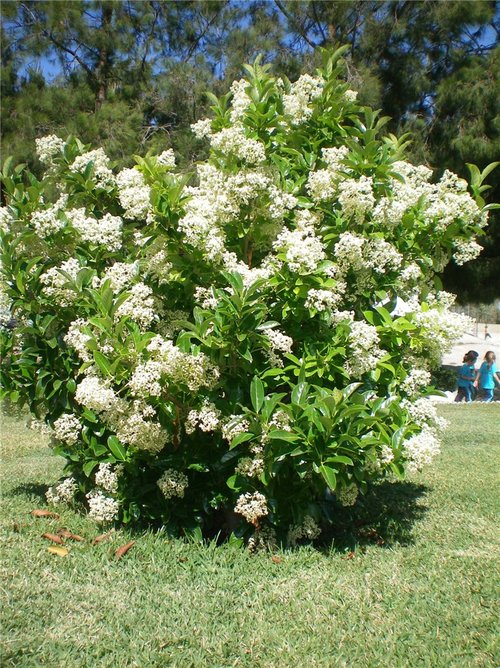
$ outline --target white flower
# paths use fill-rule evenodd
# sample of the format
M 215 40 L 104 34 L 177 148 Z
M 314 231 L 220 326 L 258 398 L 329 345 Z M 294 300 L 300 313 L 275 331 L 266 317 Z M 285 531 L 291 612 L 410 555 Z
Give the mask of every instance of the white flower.
M 188 480 L 187 476 L 179 471 L 170 468 L 164 471 L 163 475 L 158 479 L 157 484 L 166 500 L 174 497 L 183 498 L 185 493 L 185 490 L 188 486 Z
M 257 477 L 261 475 L 264 469 L 264 461 L 262 458 L 258 458 L 252 459 L 247 457 L 239 460 L 238 464 L 235 470 L 235 473 L 245 476 L 249 478 Z
M 33 212 L 30 218 L 30 221 L 34 228 L 36 233 L 41 237 L 44 238 L 56 233 L 65 227 L 65 221 L 59 214 L 67 204 L 67 195 L 62 195 L 56 203 L 47 209 L 38 210 Z
M 49 488 L 46 493 L 46 498 L 48 503 L 56 505 L 63 503 L 69 504 L 73 499 L 78 487 L 78 486 L 73 476 L 65 479 L 57 485 Z
M 426 465 L 430 464 L 434 458 L 440 451 L 440 445 L 437 439 L 434 431 L 425 428 L 418 434 L 413 436 L 404 442 L 403 447 L 405 455 L 408 459 L 406 467 L 409 473 L 414 473 L 420 470 Z
M 222 431 L 222 437 L 229 443 L 240 434 L 248 432 L 250 425 L 247 419 L 242 415 L 230 415 L 222 425 L 221 429 Z
M 416 396 L 422 388 L 428 386 L 431 381 L 431 375 L 426 369 L 411 369 L 407 376 L 402 382 L 400 386 L 400 389 L 410 396 Z
M 291 271 L 304 274 L 314 272 L 317 268 L 319 264 L 325 257 L 325 253 L 323 245 L 320 239 L 314 235 L 312 228 L 307 229 L 285 230 L 278 236 L 273 245 L 275 251 L 283 253 L 287 264 Z
M 221 414 L 214 404 L 207 399 L 205 399 L 200 410 L 191 410 L 188 414 L 184 427 L 187 434 L 192 434 L 195 430 L 197 428 L 204 432 L 212 432 L 218 429 L 220 425 L 220 418 Z
M 236 124 L 228 128 L 223 129 L 211 137 L 211 147 L 225 155 L 232 155 L 241 160 L 251 165 L 264 162 L 266 158 L 265 148 L 263 143 L 256 139 L 247 137 L 242 126 Z
M 211 127 L 212 123 L 211 119 L 201 119 L 195 123 L 190 126 L 193 132 L 198 139 L 201 139 L 210 136 L 212 133 L 212 129 Z
M 106 496 L 100 491 L 94 490 L 86 495 L 89 507 L 89 512 L 88 516 L 96 522 L 100 523 L 113 521 L 117 517 L 119 509 L 119 504 L 115 499 Z
M 245 90 L 249 87 L 249 83 L 244 79 L 243 79 L 233 81 L 230 90 L 233 96 L 231 102 L 232 108 L 230 114 L 230 119 L 232 123 L 239 121 L 243 118 L 248 107 L 251 103 L 251 99 Z
M 249 492 L 239 496 L 235 507 L 234 512 L 243 516 L 248 522 L 253 524 L 258 523 L 259 518 L 269 515 L 265 496 L 258 492 L 251 493 Z
M 53 426 L 54 430 L 54 434 L 57 439 L 69 445 L 73 445 L 78 442 L 82 427 L 80 421 L 76 415 L 70 414 L 63 414 L 55 421 Z
M 476 241 L 472 240 L 467 241 L 456 239 L 453 244 L 454 248 L 453 258 L 456 264 L 460 266 L 478 257 L 483 248 Z
M 107 213 L 102 218 L 98 219 L 92 216 L 88 216 L 84 208 L 67 210 L 66 216 L 71 225 L 78 231 L 82 239 L 91 243 L 107 246 L 110 250 L 115 251 L 120 249 L 122 244 L 122 230 L 123 224 L 122 219 Z
M 157 156 L 157 162 L 161 165 L 173 169 L 175 166 L 175 155 L 173 149 L 167 149 Z
M 322 94 L 324 82 L 322 78 L 316 78 L 304 73 L 296 82 L 291 85 L 289 94 L 283 95 L 283 105 L 285 114 L 290 117 L 290 122 L 294 125 L 301 124 L 312 116 L 313 109 L 309 104 Z
M 169 440 L 169 435 L 156 419 L 156 413 L 153 407 L 139 401 L 134 401 L 131 405 L 126 413 L 122 414 L 116 422 L 116 435 L 121 442 L 131 445 L 141 450 L 147 451 L 155 454 L 161 451 Z
M 323 312 L 327 309 L 335 309 L 342 301 L 342 295 L 337 292 L 332 290 L 310 289 L 306 298 L 305 305 L 307 308 L 314 309 L 319 312 Z
M 122 471 L 122 466 L 114 466 L 110 463 L 100 463 L 95 475 L 95 483 L 104 490 L 113 493 L 117 493 L 119 477 Z
M 44 137 L 35 139 L 36 153 L 40 162 L 51 165 L 54 157 L 61 153 L 66 143 L 60 138 L 55 135 L 49 135 Z
M 125 169 L 118 173 L 116 180 L 118 188 L 118 194 L 121 206 L 125 209 L 124 217 L 132 219 L 145 219 L 150 211 L 151 207 L 150 198 L 150 188 L 146 183 L 141 172 L 135 169 Z
M 112 389 L 102 380 L 96 376 L 89 375 L 82 380 L 77 387 L 75 395 L 75 400 L 82 405 L 98 413 L 114 413 L 121 409 L 120 401 Z
M 112 171 L 110 168 L 110 163 L 109 159 L 102 148 L 99 148 L 85 153 L 80 156 L 76 157 L 74 161 L 70 167 L 70 171 L 77 173 L 83 173 L 90 162 L 93 165 L 92 172 L 95 179 L 100 183 L 105 185 L 114 183 L 114 176 Z
M 358 222 L 362 221 L 367 213 L 372 210 L 375 204 L 375 200 L 372 188 L 373 182 L 371 177 L 362 176 L 358 179 L 345 179 L 340 181 L 338 187 L 338 200 L 341 206 L 343 214 L 347 217 L 354 217 Z
M 148 328 L 154 320 L 158 320 L 158 315 L 156 311 L 156 303 L 153 294 L 152 288 L 139 281 L 130 288 L 128 297 L 120 304 L 115 313 L 115 319 L 118 320 L 126 316 L 138 324 L 144 330 Z
M 128 287 L 138 274 L 139 270 L 139 266 L 137 261 L 131 263 L 117 262 L 108 267 L 100 279 L 98 277 L 93 283 L 93 288 L 99 288 L 108 280 L 114 294 L 118 294 Z
M 350 357 L 345 366 L 352 377 L 359 378 L 365 373 L 375 368 L 379 360 L 383 357 L 384 353 L 378 346 L 380 340 L 375 327 L 363 321 L 353 321 L 351 324 L 349 338 Z
M 81 267 L 79 262 L 76 258 L 72 258 L 62 263 L 59 267 L 54 267 L 49 269 L 40 276 L 40 281 L 43 286 L 42 290 L 46 296 L 50 297 L 57 301 L 62 306 L 68 306 L 74 302 L 78 296 L 78 292 L 70 287 L 66 287 L 68 282 L 74 282 Z M 63 274 L 69 275 L 69 278 Z
M 7 233 L 13 221 L 13 217 L 11 212 L 8 207 L 0 207 L 0 233 Z

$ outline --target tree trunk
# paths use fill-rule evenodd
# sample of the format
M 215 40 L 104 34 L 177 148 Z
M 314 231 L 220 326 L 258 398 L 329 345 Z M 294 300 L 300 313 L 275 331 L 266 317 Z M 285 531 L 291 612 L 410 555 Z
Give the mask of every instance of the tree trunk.
M 95 110 L 97 111 L 107 99 L 110 71 L 111 73 L 111 63 L 112 52 L 110 48 L 109 40 L 111 24 L 113 12 L 113 7 L 112 3 L 104 2 L 102 9 L 102 16 L 101 29 L 104 39 L 99 49 L 99 58 L 95 72 L 96 86 Z

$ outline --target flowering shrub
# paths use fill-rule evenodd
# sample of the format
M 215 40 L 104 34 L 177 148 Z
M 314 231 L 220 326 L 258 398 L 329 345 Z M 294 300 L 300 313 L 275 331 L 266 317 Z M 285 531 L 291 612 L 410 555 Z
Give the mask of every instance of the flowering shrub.
M 3 393 L 27 403 L 32 412 L 52 427 L 55 450 L 67 459 L 66 478 L 47 493 L 49 502 L 83 501 L 96 522 L 145 520 L 161 523 L 174 532 L 233 531 L 254 546 L 316 538 L 338 504 L 352 505 L 373 479 L 419 469 L 438 452 L 441 423 L 426 395 L 430 372 L 466 325 L 463 317 L 450 313 L 451 296 L 440 291 L 436 275 L 453 255 L 458 262 L 473 258 L 480 249 L 473 239 L 486 224 L 488 208 L 481 198 L 483 172 L 473 171 L 472 198 L 465 182 L 448 171 L 434 184 L 431 169 L 404 161 L 405 140 L 381 133 L 387 119 L 357 104 L 356 95 L 343 80 L 342 51 L 330 56 L 316 76 L 303 75 L 294 83 L 275 78 L 257 61 L 222 99 L 213 99 L 213 116 L 192 126 L 199 139 L 210 142 L 210 158 L 197 166 L 195 177 L 176 172 L 173 151 L 137 159 L 135 167 L 116 173 L 102 149 L 91 150 L 73 138 L 46 137 L 37 141 L 37 154 L 47 168 L 42 180 L 8 162 L 2 171 L 8 205 L 0 210 L 6 303 L 17 325 L 12 336 L 4 336 Z

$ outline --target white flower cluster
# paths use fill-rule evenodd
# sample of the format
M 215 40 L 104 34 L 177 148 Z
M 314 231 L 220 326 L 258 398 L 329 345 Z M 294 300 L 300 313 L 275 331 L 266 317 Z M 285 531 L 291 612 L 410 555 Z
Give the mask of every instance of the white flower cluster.
M 112 171 L 110 168 L 110 161 L 102 148 L 99 148 L 85 153 L 75 158 L 69 170 L 75 173 L 83 173 L 91 162 L 92 164 L 92 173 L 97 182 L 104 185 L 114 184 L 114 176 Z
M 0 233 L 6 233 L 8 232 L 13 221 L 13 217 L 11 212 L 8 207 L 0 207 Z
M 238 497 L 234 512 L 243 516 L 248 522 L 253 524 L 258 523 L 259 518 L 269 515 L 265 496 L 258 492 L 252 493 L 248 492 Z
M 174 497 L 183 498 L 187 487 L 188 487 L 188 479 L 186 475 L 174 469 L 167 469 L 159 479 L 158 478 L 157 484 L 166 500 Z
M 338 310 L 334 310 L 327 314 L 327 318 L 326 320 L 329 326 L 333 327 L 342 322 L 353 321 L 355 316 L 354 312 L 345 310 L 342 311 Z
M 116 519 L 119 511 L 119 503 L 114 499 L 104 495 L 100 490 L 94 490 L 86 495 L 89 507 L 88 517 L 99 523 L 110 522 Z
M 357 484 L 353 483 L 335 492 L 337 498 L 340 504 L 345 507 L 352 506 L 355 504 L 358 496 L 358 489 Z
M 42 163 L 50 165 L 57 154 L 62 152 L 65 146 L 65 142 L 60 138 L 55 135 L 50 135 L 35 139 L 36 153 L 38 158 Z
M 200 410 L 191 410 L 188 414 L 184 427 L 187 434 L 192 434 L 197 428 L 204 432 L 212 432 L 218 430 L 220 423 L 221 413 L 212 402 L 207 399 L 206 398 Z
M 222 425 L 221 429 L 223 438 L 229 443 L 236 437 L 243 433 L 248 432 L 250 425 L 247 419 L 242 415 L 230 415 Z
M 424 466 L 430 464 L 434 458 L 440 451 L 440 444 L 434 431 L 430 429 L 424 429 L 418 434 L 413 436 L 404 442 L 403 447 L 404 453 L 408 460 L 406 466 L 408 473 L 414 473 L 421 470 Z
M 98 377 L 93 375 L 89 375 L 82 379 L 77 387 L 75 395 L 75 400 L 80 404 L 98 413 L 113 414 L 119 413 L 123 410 L 122 403 L 113 390 L 105 381 Z
M 289 117 L 291 124 L 296 125 L 303 123 L 312 116 L 313 109 L 309 104 L 322 94 L 324 82 L 323 78 L 313 77 L 307 74 L 302 74 L 296 82 L 291 85 L 289 93 L 282 96 L 284 112 Z
M 122 244 L 122 234 L 123 222 L 121 218 L 112 215 L 108 213 L 99 219 L 88 215 L 84 208 L 66 210 L 66 216 L 69 222 L 79 233 L 83 240 L 99 245 L 104 245 L 110 250 L 115 251 L 120 249 Z
M 411 396 L 415 396 L 419 393 L 421 389 L 429 385 L 431 381 L 431 374 L 426 369 L 411 369 L 407 376 L 400 385 L 400 389 L 408 395 Z
M 173 149 L 167 149 L 157 156 L 157 163 L 172 170 L 175 166 L 175 155 Z
M 249 86 L 248 82 L 244 79 L 240 79 L 233 82 L 230 88 L 232 94 L 230 118 L 231 122 L 234 123 L 242 120 L 246 111 L 251 103 L 251 99 L 247 93 L 247 89 Z
M 78 273 L 81 268 L 79 261 L 74 257 L 62 263 L 59 267 L 54 267 L 49 269 L 40 276 L 40 281 L 43 286 L 42 289 L 46 296 L 52 298 L 61 306 L 69 306 L 74 302 L 78 295 L 75 290 L 67 286 L 68 280 L 75 282 Z M 62 272 L 68 274 L 70 278 L 66 277 Z
M 117 307 L 114 318 L 118 320 L 126 316 L 138 324 L 140 328 L 144 330 L 148 328 L 152 322 L 158 319 L 157 307 L 152 288 L 142 282 L 138 282 L 130 288 L 128 297 Z
M 283 362 L 278 353 L 289 353 L 292 351 L 293 343 L 293 339 L 290 337 L 284 334 L 278 329 L 270 329 L 263 332 L 269 341 L 270 349 L 267 353 L 271 366 L 276 367 L 283 367 Z
M 83 331 L 89 324 L 86 320 L 79 318 L 78 319 L 70 323 L 67 334 L 64 337 L 64 342 L 70 347 L 74 348 L 82 361 L 87 362 L 91 361 L 93 357 L 87 346 L 92 339 L 91 335 Z
M 349 232 L 345 232 L 340 235 L 334 247 L 334 255 L 338 264 L 339 270 L 343 273 L 347 273 L 350 269 L 356 271 L 364 268 L 365 264 L 363 253 L 365 246 L 365 239 L 358 235 Z
M 436 433 L 437 434 L 445 429 L 448 423 L 444 418 L 440 418 L 437 414 L 437 409 L 430 399 L 422 397 L 413 402 L 406 399 L 402 400 L 401 407 L 407 411 L 413 423 L 422 428 Z
M 311 273 L 315 271 L 320 263 L 325 257 L 325 253 L 323 245 L 319 237 L 315 235 L 313 228 L 309 226 L 305 226 L 294 230 L 284 230 L 276 239 L 273 245 L 275 251 L 283 253 L 285 261 L 291 271 L 301 273 Z
M 68 504 L 73 500 L 78 487 L 78 486 L 73 476 L 65 479 L 57 485 L 50 487 L 46 493 L 47 503 L 55 505 L 63 503 Z
M 134 401 L 128 408 L 125 414 L 118 415 L 116 421 L 116 434 L 118 439 L 122 442 L 133 446 L 141 450 L 147 451 L 155 454 L 161 451 L 169 439 L 169 435 L 164 429 L 159 422 L 155 421 L 156 413 L 153 407 L 139 401 Z
M 194 123 L 190 126 L 193 132 L 198 139 L 202 139 L 207 137 L 212 134 L 212 123 L 211 119 L 202 119 Z
M 326 148 L 322 150 L 322 155 L 323 161 L 327 163 L 327 168 L 310 172 L 306 187 L 313 201 L 320 202 L 333 199 L 337 193 L 341 170 L 347 171 L 342 163 L 349 153 L 349 149 L 344 146 L 342 147 L 336 147 Z
M 116 262 L 106 269 L 101 278 L 95 277 L 92 284 L 93 288 L 99 288 L 108 280 L 114 294 L 118 294 L 128 287 L 137 276 L 139 271 L 139 265 L 137 261 L 131 263 L 121 262 Z
M 386 465 L 394 460 L 394 453 L 391 447 L 386 444 L 382 444 L 380 453 L 379 460 L 382 465 Z
M 146 247 L 141 265 L 141 269 L 144 274 L 148 276 L 152 276 L 161 285 L 166 284 L 170 279 L 170 274 L 173 265 L 168 259 L 168 252 L 163 248 L 159 248 L 158 244 L 154 243 Z
M 345 179 L 340 181 L 338 187 L 338 200 L 341 206 L 342 212 L 346 217 L 354 217 L 357 222 L 362 222 L 367 214 L 374 208 L 375 202 L 375 198 L 373 192 L 373 181 L 371 177 L 362 176 L 358 179 Z
M 223 266 L 226 271 L 239 273 L 242 279 L 244 287 L 247 288 L 257 281 L 263 279 L 268 279 L 275 272 L 275 265 L 272 258 L 268 256 L 259 267 L 250 268 L 245 262 L 239 261 L 234 253 L 227 252 L 223 254 Z M 211 298 L 215 303 L 214 309 L 217 304 L 217 299 Z M 227 290 L 233 290 L 229 286 Z
M 470 318 L 462 314 L 455 313 L 442 308 L 439 304 L 425 311 L 421 311 L 415 314 L 415 322 L 422 327 L 421 335 L 420 333 L 422 350 L 433 363 L 440 364 L 442 355 L 450 351 L 455 341 L 459 339 L 465 331 L 470 330 L 472 325 Z
M 375 327 L 363 321 L 353 321 L 351 324 L 349 338 L 350 357 L 346 364 L 346 368 L 352 377 L 359 378 L 365 373 L 374 369 L 379 361 L 384 355 L 384 351 L 378 347 L 380 340 Z
M 264 144 L 258 140 L 246 136 L 243 126 L 235 124 L 228 128 L 225 128 L 211 137 L 211 145 L 213 149 L 224 155 L 231 155 L 245 162 L 250 165 L 254 165 L 265 161 L 266 157 Z
M 235 470 L 235 473 L 251 478 L 260 476 L 263 472 L 264 468 L 264 462 L 262 458 L 258 458 L 252 459 L 250 457 L 246 457 L 239 460 L 238 464 Z
M 288 532 L 287 541 L 290 546 L 296 545 L 298 541 L 302 539 L 313 540 L 319 537 L 321 530 L 313 518 L 309 516 L 306 516 L 301 524 L 291 526 Z
M 80 421 L 76 415 L 72 414 L 63 414 L 53 423 L 54 436 L 59 440 L 69 445 L 73 445 L 78 442 L 82 427 Z
M 478 257 L 483 248 L 475 240 L 465 241 L 458 239 L 456 239 L 453 244 L 454 247 L 453 258 L 456 264 L 460 266 Z
M 313 309 L 319 312 L 322 312 L 328 309 L 334 309 L 342 302 L 343 296 L 337 290 L 345 285 L 343 283 L 338 286 L 336 290 L 309 289 L 305 303 L 306 308 Z
M 169 340 L 157 335 L 152 340 L 147 348 L 151 355 L 151 359 L 138 365 L 135 369 L 129 384 L 132 391 L 138 397 L 155 396 L 160 396 L 162 392 L 162 386 L 159 382 L 163 374 L 170 382 L 185 385 L 192 391 L 197 391 L 202 387 L 212 387 L 219 377 L 218 370 L 203 353 L 193 355 L 183 352 Z
M 151 193 L 142 173 L 137 170 L 133 169 L 124 169 L 118 173 L 116 180 L 118 191 L 119 200 L 121 205 L 125 211 L 124 215 L 126 218 L 142 220 L 146 218 L 151 209 L 150 197 Z
M 65 227 L 66 223 L 64 219 L 59 215 L 66 205 L 67 201 L 67 195 L 62 195 L 55 204 L 45 209 L 40 209 L 35 211 L 31 214 L 30 221 L 36 232 L 42 239 L 56 233 Z
M 111 493 L 116 493 L 118 489 L 119 478 L 122 472 L 123 466 L 114 466 L 110 463 L 100 463 L 95 474 L 95 481 L 96 485 Z

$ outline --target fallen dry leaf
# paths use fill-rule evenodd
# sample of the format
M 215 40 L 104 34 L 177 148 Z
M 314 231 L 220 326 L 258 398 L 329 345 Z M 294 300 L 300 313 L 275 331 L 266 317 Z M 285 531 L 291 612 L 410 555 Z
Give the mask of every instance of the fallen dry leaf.
M 36 510 L 32 510 L 30 514 L 34 517 L 49 517 L 57 519 L 60 518 L 58 514 L 48 510 L 42 509 L 34 509 Z
M 108 539 L 112 537 L 113 531 L 109 532 L 104 534 L 102 534 L 95 538 L 92 544 L 95 545 Z
M 58 546 L 52 546 L 47 548 L 47 551 L 52 554 L 62 557 L 64 557 L 68 555 L 69 551 L 67 548 Z
M 61 537 L 73 540 L 80 542 L 84 541 L 84 538 L 78 535 L 74 534 L 70 531 L 65 529 L 59 529 L 57 533 Z
M 347 552 L 346 559 L 353 559 L 355 556 L 355 552 L 353 551 Z
M 46 533 L 42 534 L 42 537 L 55 543 L 62 545 L 64 543 L 63 542 L 62 538 L 58 535 L 50 533 Z
M 282 559 L 281 557 L 274 555 L 271 559 L 273 563 L 277 564 L 281 563 Z
M 119 547 L 115 552 L 115 557 L 117 560 L 124 556 L 133 546 L 135 543 L 135 541 L 131 541 Z

